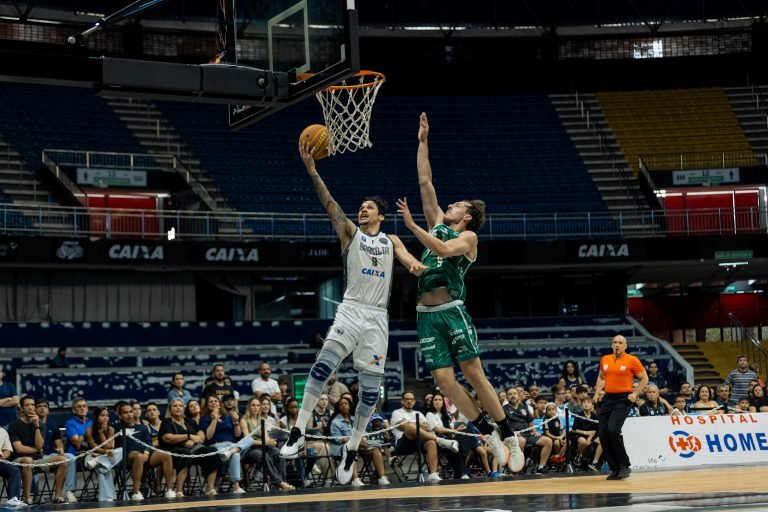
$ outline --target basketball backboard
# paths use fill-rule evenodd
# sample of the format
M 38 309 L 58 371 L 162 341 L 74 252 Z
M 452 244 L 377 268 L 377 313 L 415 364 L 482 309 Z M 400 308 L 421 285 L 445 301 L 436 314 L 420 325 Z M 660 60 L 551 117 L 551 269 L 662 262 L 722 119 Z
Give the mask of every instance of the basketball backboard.
M 222 34 L 220 30 L 221 45 L 227 48 L 222 62 L 265 70 L 286 76 L 288 98 L 266 98 L 262 104 L 233 104 L 229 106 L 229 126 L 238 128 L 272 113 L 272 111 L 304 99 L 318 90 L 339 82 L 359 70 L 357 22 L 354 0 L 274 0 L 267 2 L 256 0 L 221 0 L 227 3 Z

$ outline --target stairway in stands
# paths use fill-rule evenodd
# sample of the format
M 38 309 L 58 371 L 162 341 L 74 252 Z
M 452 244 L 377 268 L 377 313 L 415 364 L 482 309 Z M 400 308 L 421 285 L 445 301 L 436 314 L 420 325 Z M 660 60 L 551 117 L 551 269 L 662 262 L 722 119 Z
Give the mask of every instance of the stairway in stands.
M 733 87 L 725 88 L 726 95 L 755 153 L 768 153 L 768 86 L 756 86 L 755 88 L 749 87 Z
M 57 205 L 58 203 L 53 200 L 49 192 L 34 173 L 23 162 L 18 152 L 14 149 L 4 140 L 0 137 L 0 196 L 4 195 L 3 202 L 9 201 L 18 206 L 32 206 Z
M 694 343 L 674 344 L 675 349 L 694 367 L 695 384 L 703 384 L 711 386 L 718 386 L 736 365 L 736 359 L 740 352 L 735 342 L 703 342 L 701 343 Z
M 609 211 L 613 212 L 615 218 L 622 217 L 626 234 L 630 236 L 635 229 L 647 237 L 648 226 L 633 226 L 632 220 L 638 215 L 638 209 L 645 209 L 649 207 L 642 196 L 637 178 L 630 169 L 617 142 L 612 134 L 599 103 L 593 94 L 550 94 L 549 98 L 579 154 L 597 188 L 600 192 Z M 636 197 L 640 199 L 641 206 L 638 206 Z
M 229 212 L 233 211 L 218 188 L 202 169 L 199 160 L 194 157 L 184 141 L 179 136 L 171 124 L 159 110 L 149 101 L 133 98 L 107 97 L 107 103 L 134 134 L 149 154 L 174 155 L 177 159 L 190 173 L 199 184 L 203 186 L 212 199 L 214 204 L 209 205 L 213 210 L 221 212 Z

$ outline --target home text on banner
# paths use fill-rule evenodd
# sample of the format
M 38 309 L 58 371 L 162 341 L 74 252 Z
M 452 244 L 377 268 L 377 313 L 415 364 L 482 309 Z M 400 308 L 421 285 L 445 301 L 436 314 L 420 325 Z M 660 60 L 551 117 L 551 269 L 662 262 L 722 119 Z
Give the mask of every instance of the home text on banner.
M 670 467 L 698 466 L 710 464 L 732 464 L 768 462 L 768 413 L 748 413 L 746 414 L 703 415 L 697 416 L 664 416 L 628 418 L 623 427 L 623 438 L 633 469 L 654 469 Z

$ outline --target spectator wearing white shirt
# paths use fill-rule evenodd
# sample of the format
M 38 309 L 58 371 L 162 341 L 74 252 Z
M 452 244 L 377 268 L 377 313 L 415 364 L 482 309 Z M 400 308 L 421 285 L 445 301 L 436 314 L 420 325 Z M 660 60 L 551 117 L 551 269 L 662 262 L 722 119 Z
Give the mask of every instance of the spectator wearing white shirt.
M 439 438 L 431 431 L 431 427 L 424 414 L 414 409 L 415 401 L 415 394 L 409 390 L 402 393 L 401 402 L 402 408 L 393 411 L 390 422 L 397 427 L 394 431 L 395 439 L 395 455 L 405 455 L 413 453 L 419 448 L 425 453 L 429 472 L 428 481 L 433 482 L 438 482 L 442 480 L 438 472 L 438 446 L 449 448 L 451 443 L 447 440 Z M 417 443 L 417 435 L 420 442 L 420 447 Z
M 264 394 L 268 394 L 270 397 L 272 402 L 270 411 L 273 415 L 277 415 L 277 409 L 274 403 L 282 401 L 282 394 L 277 380 L 270 378 L 271 372 L 271 368 L 269 364 L 265 362 L 262 362 L 259 367 L 259 372 L 260 376 L 252 381 L 252 386 L 253 396 L 260 397 Z

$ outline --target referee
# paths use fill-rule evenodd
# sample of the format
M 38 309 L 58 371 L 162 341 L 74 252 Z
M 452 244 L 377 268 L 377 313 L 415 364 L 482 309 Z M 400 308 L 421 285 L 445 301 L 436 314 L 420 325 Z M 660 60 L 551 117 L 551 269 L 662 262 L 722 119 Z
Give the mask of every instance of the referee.
M 616 335 L 611 342 L 612 353 L 602 357 L 600 361 L 600 369 L 595 388 L 595 399 L 601 402 L 599 413 L 599 424 L 598 433 L 605 458 L 611 472 L 606 480 L 620 480 L 630 476 L 630 462 L 624 446 L 621 430 L 630 408 L 630 404 L 637 401 L 638 395 L 648 383 L 648 376 L 642 364 L 637 357 L 626 353 L 627 341 L 623 335 Z M 636 393 L 632 392 L 633 380 L 636 376 L 640 378 Z

